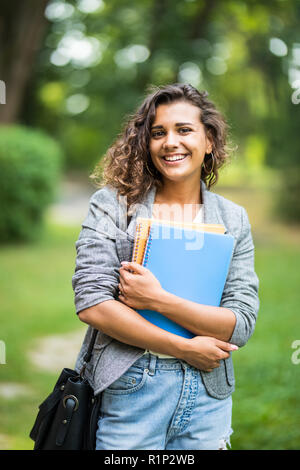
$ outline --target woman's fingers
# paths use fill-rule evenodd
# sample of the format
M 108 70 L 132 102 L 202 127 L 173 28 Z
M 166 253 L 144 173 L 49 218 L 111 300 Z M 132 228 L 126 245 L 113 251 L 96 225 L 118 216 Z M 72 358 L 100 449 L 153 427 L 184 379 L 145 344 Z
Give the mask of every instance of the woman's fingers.
M 125 295 L 125 288 L 124 283 L 120 280 L 119 284 L 118 285 L 119 293 L 121 293 L 124 297 Z
M 148 269 L 139 264 L 135 262 L 123 261 L 125 262 L 121 262 L 122 267 L 127 270 L 129 270 L 139 274 L 144 274 L 149 271 L 148 270 Z
M 216 346 L 225 351 L 229 351 L 228 352 L 236 350 L 240 349 L 235 345 L 230 343 L 219 340 L 216 340 Z

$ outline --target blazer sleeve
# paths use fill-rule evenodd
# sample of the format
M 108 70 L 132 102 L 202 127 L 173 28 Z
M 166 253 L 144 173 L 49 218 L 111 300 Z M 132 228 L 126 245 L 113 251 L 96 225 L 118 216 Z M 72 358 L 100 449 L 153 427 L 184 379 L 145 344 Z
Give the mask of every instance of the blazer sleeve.
M 244 346 L 252 335 L 254 330 L 259 308 L 259 302 L 258 293 L 259 281 L 254 268 L 254 246 L 251 232 L 251 228 L 247 214 L 244 208 L 241 208 L 241 231 L 236 243 L 231 263 L 225 285 L 220 305 L 229 309 L 236 315 L 236 324 L 232 335 L 229 341 L 234 344 L 240 347 Z
M 116 237 L 119 236 L 116 221 L 115 213 L 116 206 L 110 199 L 105 191 L 99 190 L 91 197 L 90 201 L 88 214 L 82 226 L 76 246 L 77 255 L 76 259 L 75 272 L 72 278 L 72 285 L 75 296 L 75 305 L 77 314 L 82 310 L 107 300 L 113 300 L 117 297 L 119 278 L 119 271 L 120 263 L 116 247 Z

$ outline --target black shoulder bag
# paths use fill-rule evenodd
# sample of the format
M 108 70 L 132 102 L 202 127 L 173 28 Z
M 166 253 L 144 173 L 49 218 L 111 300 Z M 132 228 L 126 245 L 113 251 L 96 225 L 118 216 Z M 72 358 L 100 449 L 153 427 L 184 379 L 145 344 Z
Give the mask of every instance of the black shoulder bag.
M 84 377 L 85 368 L 91 358 L 96 337 L 98 330 L 94 329 L 92 335 L 88 350 L 84 357 L 84 362 L 80 373 L 67 368 L 63 369 L 56 383 L 52 392 L 43 402 L 39 407 L 39 411 L 32 429 L 29 436 L 35 441 L 34 450 L 95 450 L 95 445 L 98 416 L 101 403 L 101 394 L 94 396 L 93 390 L 88 381 Z

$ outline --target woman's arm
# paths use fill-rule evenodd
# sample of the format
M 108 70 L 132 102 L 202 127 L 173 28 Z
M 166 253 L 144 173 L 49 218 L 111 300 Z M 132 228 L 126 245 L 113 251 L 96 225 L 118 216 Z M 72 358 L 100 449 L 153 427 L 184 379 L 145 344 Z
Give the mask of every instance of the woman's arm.
M 259 299 L 258 295 L 259 281 L 255 271 L 254 262 L 254 247 L 248 215 L 244 208 L 241 208 L 241 229 L 236 244 L 228 275 L 226 281 L 221 301 L 221 306 L 230 310 L 236 315 L 236 323 L 230 341 L 240 347 L 244 346 L 252 335 L 254 330 L 259 309 Z
M 189 339 L 170 333 L 156 326 L 149 322 L 132 309 L 118 301 L 112 300 L 108 300 L 80 312 L 79 315 L 80 320 L 88 324 L 110 336 L 122 342 L 145 349 L 155 350 L 160 353 L 174 356 L 187 362 L 200 370 L 211 371 L 220 365 L 219 360 L 229 358 L 229 352 L 237 349 L 237 347 L 228 343 L 219 340 L 215 338 L 202 336 Z
M 154 310 L 159 312 L 197 335 L 213 336 L 224 341 L 229 341 L 240 347 L 245 344 L 253 333 L 259 305 L 258 294 L 258 279 L 254 270 L 254 247 L 251 232 L 251 227 L 245 210 L 241 207 L 241 229 L 236 244 L 220 305 L 220 307 L 207 306 L 180 298 L 163 290 L 154 275 L 148 270 L 135 263 L 129 263 L 123 264 L 124 268 L 120 268 L 120 286 L 124 295 L 119 296 L 120 300 L 133 308 Z M 134 270 L 137 274 L 129 273 L 129 269 Z
M 168 292 L 163 289 L 158 281 L 150 271 L 136 263 L 123 263 L 123 267 L 120 270 L 120 286 L 122 293 L 118 298 L 127 305 L 136 309 L 148 309 L 156 311 L 164 315 L 171 320 L 177 323 L 198 336 L 211 336 L 223 341 L 227 341 L 231 338 L 236 322 L 236 318 L 233 312 L 227 308 L 203 305 L 195 302 L 184 299 Z M 135 271 L 132 273 L 128 270 Z
M 227 308 L 203 305 L 192 301 L 186 300 L 168 292 L 162 291 L 160 298 L 156 299 L 155 304 L 155 310 L 169 318 L 170 320 L 174 321 L 193 333 L 199 336 L 212 336 L 223 341 L 229 341 L 233 333 L 236 322 L 236 318 L 233 312 Z

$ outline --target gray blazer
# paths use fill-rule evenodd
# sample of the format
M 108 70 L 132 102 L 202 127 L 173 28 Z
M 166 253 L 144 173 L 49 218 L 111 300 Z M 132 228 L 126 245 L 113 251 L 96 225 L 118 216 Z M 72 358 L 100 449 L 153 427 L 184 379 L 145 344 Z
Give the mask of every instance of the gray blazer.
M 136 222 L 136 217 L 151 217 L 156 190 L 152 189 L 146 195 L 142 204 L 136 206 L 128 227 L 126 220 L 126 206 L 123 201 L 118 201 L 116 189 L 106 186 L 94 193 L 90 200 L 89 210 L 76 243 L 77 254 L 75 271 L 72 281 L 75 297 L 76 313 L 107 300 L 117 299 L 120 262 L 131 260 Z M 253 333 L 259 308 L 258 289 L 258 279 L 254 270 L 254 248 L 248 216 L 244 208 L 206 189 L 205 184 L 201 182 L 204 209 L 204 222 L 223 224 L 227 233 L 232 234 L 235 240 L 234 251 L 220 305 L 233 311 L 236 317 L 236 324 L 230 342 L 240 347 L 244 346 Z M 143 349 L 120 342 L 99 331 L 97 336 L 92 359 L 86 370 L 87 377 L 94 390 L 96 396 L 120 376 L 144 353 Z M 218 399 L 224 399 L 233 392 L 235 381 L 231 355 L 228 359 L 220 361 L 220 366 L 211 372 L 200 371 L 208 394 Z M 92 328 L 88 327 L 75 367 L 78 372 L 83 364 L 83 358 L 88 346 Z

